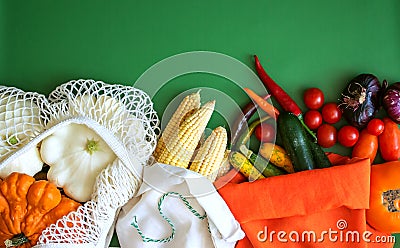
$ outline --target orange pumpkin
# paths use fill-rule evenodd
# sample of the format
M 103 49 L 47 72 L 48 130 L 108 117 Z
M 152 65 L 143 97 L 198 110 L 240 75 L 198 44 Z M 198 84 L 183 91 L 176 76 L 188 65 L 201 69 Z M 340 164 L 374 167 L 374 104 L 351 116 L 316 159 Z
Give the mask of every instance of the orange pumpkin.
M 389 233 L 400 233 L 400 161 L 394 161 L 373 165 L 371 168 L 370 195 L 370 207 L 366 212 L 367 222 L 378 231 Z
M 80 204 L 62 195 L 55 185 L 45 180 L 36 181 L 33 177 L 25 174 L 14 172 L 0 182 L 0 247 L 15 247 L 30 247 L 35 245 L 40 235 L 44 229 L 68 213 L 77 209 Z

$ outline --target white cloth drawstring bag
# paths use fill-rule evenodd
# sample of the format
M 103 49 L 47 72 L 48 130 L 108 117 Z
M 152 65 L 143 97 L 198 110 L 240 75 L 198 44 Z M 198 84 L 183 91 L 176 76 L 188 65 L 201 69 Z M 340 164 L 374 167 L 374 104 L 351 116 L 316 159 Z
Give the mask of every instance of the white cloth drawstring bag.
M 28 92 L 12 87 L 0 86 L 0 116 L 2 144 L 0 151 L 0 169 L 35 147 L 44 139 L 62 127 L 73 123 L 86 125 L 103 139 L 116 155 L 116 159 L 111 163 L 97 176 L 91 199 L 85 203 L 74 212 L 70 213 L 43 231 L 36 247 L 108 247 L 113 233 L 113 229 L 119 209 L 134 197 L 140 187 L 143 169 L 155 148 L 159 122 L 151 100 L 146 93 L 133 87 L 114 84 L 110 85 L 100 81 L 88 80 L 74 80 L 58 86 L 47 98 L 41 94 Z M 9 141 L 11 138 L 18 141 L 18 146 Z M 14 111 L 8 111 L 11 105 Z
M 237 241 L 244 237 L 244 233 L 230 211 L 228 207 L 209 180 L 197 173 L 178 167 L 157 163 L 144 169 L 143 182 L 136 196 L 129 201 L 121 210 L 116 225 L 117 235 L 122 248 L 179 247 L 212 247 L 223 248 L 234 247 Z

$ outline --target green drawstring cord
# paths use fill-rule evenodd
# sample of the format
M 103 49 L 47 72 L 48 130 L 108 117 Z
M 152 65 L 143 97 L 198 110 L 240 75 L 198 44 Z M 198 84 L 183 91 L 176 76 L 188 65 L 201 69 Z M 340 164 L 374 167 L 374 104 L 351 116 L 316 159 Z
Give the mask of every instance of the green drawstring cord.
M 158 209 L 160 214 L 164 220 L 166 220 L 171 227 L 172 231 L 172 233 L 169 237 L 161 239 L 155 239 L 147 237 L 146 237 L 140 229 L 137 222 L 136 216 L 133 217 L 133 222 L 130 224 L 134 227 L 135 227 L 138 233 L 141 237 L 144 243 L 145 242 L 150 242 L 165 243 L 169 242 L 174 239 L 176 229 L 174 225 L 170 219 L 164 215 L 164 214 L 161 207 L 164 200 L 167 196 L 172 195 L 177 195 L 183 202 L 186 206 L 195 216 L 201 220 L 205 219 L 207 217 L 206 212 L 204 215 L 200 215 L 190 204 L 186 198 L 180 194 L 176 192 L 170 192 L 163 194 L 158 203 Z M 208 229 L 210 231 L 209 226 Z

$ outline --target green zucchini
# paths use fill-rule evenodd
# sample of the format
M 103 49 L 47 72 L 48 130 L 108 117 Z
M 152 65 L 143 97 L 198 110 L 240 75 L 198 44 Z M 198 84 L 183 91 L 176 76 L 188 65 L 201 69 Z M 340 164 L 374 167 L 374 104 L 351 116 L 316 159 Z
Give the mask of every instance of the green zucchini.
M 244 144 L 240 146 L 240 151 L 245 155 L 258 171 L 260 171 L 264 177 L 269 177 L 287 174 L 288 173 L 284 170 L 274 165 L 263 158 L 262 157 L 257 155 L 247 148 Z
M 294 114 L 287 112 L 281 112 L 278 117 L 277 122 L 278 131 L 280 135 L 282 140 L 282 144 L 289 156 L 296 172 L 300 171 L 309 170 L 317 168 L 316 162 L 314 160 L 313 149 L 310 144 L 308 134 L 302 125 L 300 121 Z
M 331 163 L 321 146 L 311 140 L 309 140 L 310 145 L 313 152 L 313 157 L 315 162 L 316 168 L 326 168 L 331 167 Z

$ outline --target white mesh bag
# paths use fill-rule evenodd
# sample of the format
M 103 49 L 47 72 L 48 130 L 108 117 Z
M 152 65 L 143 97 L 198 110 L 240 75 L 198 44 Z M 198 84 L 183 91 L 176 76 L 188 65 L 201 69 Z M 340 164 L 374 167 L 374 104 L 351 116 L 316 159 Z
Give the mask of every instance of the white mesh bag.
M 42 112 L 47 104 L 47 100 L 44 96 L 37 93 L 26 93 L 18 88 L 10 87 L 0 86 L 0 135 L 1 139 L 0 150 L 0 162 L 2 165 L 0 168 L 0 177 L 5 177 L 11 171 L 17 171 L 19 172 L 29 170 L 28 174 L 32 176 L 41 169 L 42 165 L 36 147 L 32 147 L 31 149 L 21 149 L 33 139 L 44 131 L 45 123 L 45 120 L 40 117 L 45 116 Z M 21 166 L 16 163 L 20 162 L 9 157 L 12 156 L 23 160 L 25 156 L 27 159 L 36 158 L 34 165 L 29 168 L 21 168 Z
M 12 116 L 1 108 L 0 114 L 2 143 L 0 156 L 0 170 L 31 149 L 35 148 L 46 138 L 67 125 L 82 124 L 95 133 L 103 140 L 114 153 L 116 158 L 103 169 L 96 178 L 90 200 L 86 202 L 74 212 L 70 213 L 43 231 L 38 242 L 38 247 L 107 247 L 112 236 L 114 223 L 119 209 L 135 195 L 140 186 L 143 169 L 151 156 L 156 144 L 156 139 L 159 132 L 158 119 L 149 96 L 144 92 L 133 87 L 106 83 L 92 80 L 74 80 L 59 86 L 48 97 L 35 93 L 26 93 L 18 89 L 10 87 L 0 87 L 0 100 L 8 103 L 17 105 L 21 109 Z

